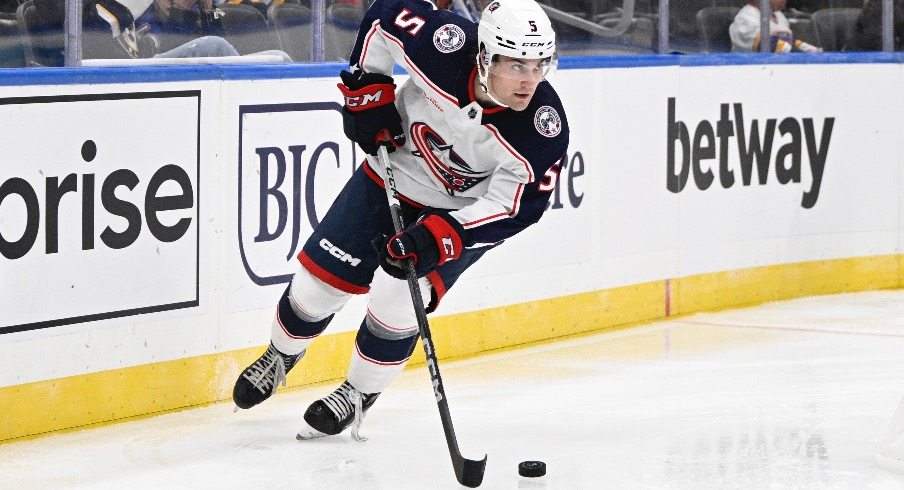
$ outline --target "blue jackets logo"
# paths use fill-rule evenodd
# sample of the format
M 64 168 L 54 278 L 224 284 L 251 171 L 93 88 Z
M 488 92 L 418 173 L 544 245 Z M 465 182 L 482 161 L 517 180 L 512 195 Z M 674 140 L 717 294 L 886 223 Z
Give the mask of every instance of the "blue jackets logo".
M 458 50 L 464 46 L 466 37 L 462 28 L 454 24 L 446 24 L 436 30 L 433 37 L 435 47 L 441 52 L 446 53 L 450 53 Z

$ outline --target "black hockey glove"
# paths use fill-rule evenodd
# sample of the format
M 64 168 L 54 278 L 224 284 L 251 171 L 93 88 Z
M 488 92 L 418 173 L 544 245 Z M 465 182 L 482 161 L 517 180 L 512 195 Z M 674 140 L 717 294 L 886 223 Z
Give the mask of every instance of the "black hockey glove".
M 379 262 L 382 269 L 395 278 L 407 279 L 402 259 L 413 258 L 416 272 L 418 278 L 425 276 L 447 261 L 457 259 L 463 248 L 464 228 L 446 212 L 427 208 L 421 215 L 417 222 L 402 232 L 390 238 L 381 236 L 374 240 L 379 256 Z
M 395 105 L 395 85 L 392 77 L 377 73 L 366 73 L 360 70 L 353 73 L 343 70 L 340 74 L 343 83 L 337 85 L 346 100 L 342 111 L 344 130 L 347 137 L 359 145 L 366 154 L 377 155 L 378 144 L 387 146 L 389 152 L 404 145 L 406 140 L 401 123 L 401 117 Z

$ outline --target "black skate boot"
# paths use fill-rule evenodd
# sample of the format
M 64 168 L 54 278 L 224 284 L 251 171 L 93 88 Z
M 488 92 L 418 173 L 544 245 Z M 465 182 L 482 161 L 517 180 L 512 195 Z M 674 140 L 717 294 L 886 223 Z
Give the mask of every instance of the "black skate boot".
M 276 349 L 272 342 L 263 355 L 241 373 L 234 386 L 233 399 L 238 408 L 248 409 L 264 401 L 276 392 L 278 383 L 286 387 L 286 375 L 303 356 L 304 352 L 294 355 L 284 354 Z
M 310 405 L 304 415 L 305 426 L 297 435 L 297 440 L 304 440 L 339 434 L 351 425 L 353 438 L 360 441 L 367 440 L 358 433 L 363 418 L 367 411 L 374 403 L 380 393 L 368 394 L 359 392 L 346 380 L 332 393 L 316 401 Z

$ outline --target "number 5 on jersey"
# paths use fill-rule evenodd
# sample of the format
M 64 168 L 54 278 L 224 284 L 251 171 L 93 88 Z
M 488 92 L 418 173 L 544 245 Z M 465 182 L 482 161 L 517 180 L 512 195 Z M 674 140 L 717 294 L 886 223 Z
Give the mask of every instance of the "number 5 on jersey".
M 416 36 L 425 24 L 425 19 L 415 15 L 407 9 L 403 9 L 395 19 L 394 24 L 402 30 L 407 31 L 411 36 Z

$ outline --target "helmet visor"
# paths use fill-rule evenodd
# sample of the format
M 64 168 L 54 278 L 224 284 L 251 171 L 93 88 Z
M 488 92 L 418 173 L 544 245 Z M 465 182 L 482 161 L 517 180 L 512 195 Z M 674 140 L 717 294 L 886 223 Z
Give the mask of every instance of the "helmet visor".
M 502 55 L 492 56 L 486 71 L 491 75 L 509 80 L 537 84 L 541 82 L 548 76 L 554 72 L 557 66 L 557 60 L 555 56 L 539 59 L 530 59 L 514 58 Z

